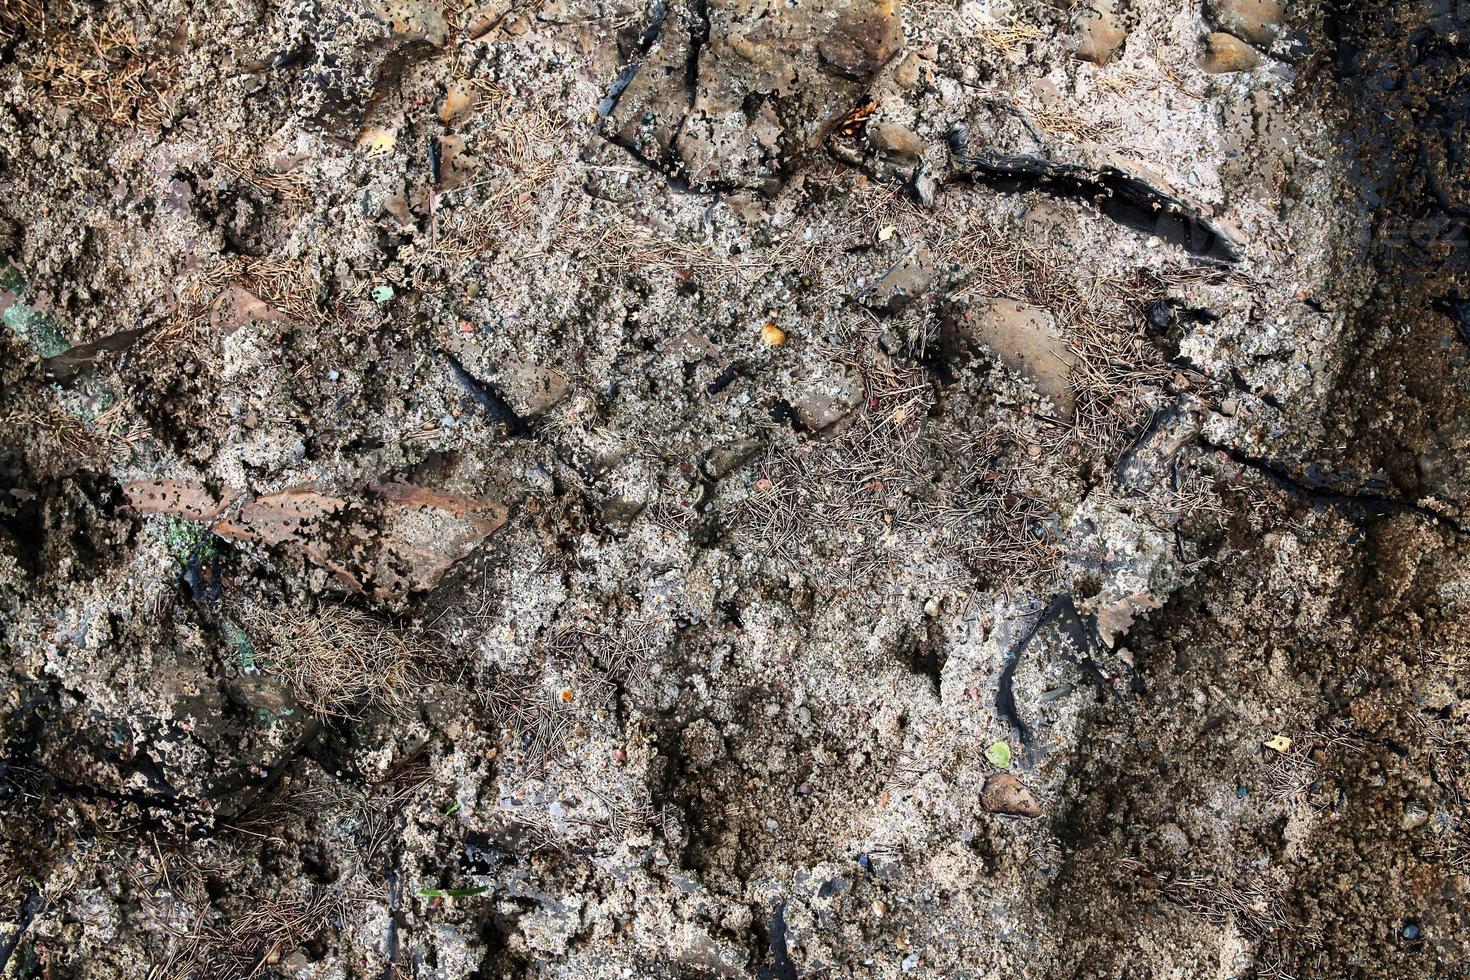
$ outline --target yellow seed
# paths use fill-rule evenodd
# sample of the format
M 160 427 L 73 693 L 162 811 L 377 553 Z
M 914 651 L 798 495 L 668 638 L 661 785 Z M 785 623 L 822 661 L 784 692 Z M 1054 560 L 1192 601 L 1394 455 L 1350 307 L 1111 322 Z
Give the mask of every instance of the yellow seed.
M 761 329 L 761 336 L 763 341 L 770 346 L 779 346 L 785 343 L 786 339 L 786 332 L 772 322 L 766 322 Z

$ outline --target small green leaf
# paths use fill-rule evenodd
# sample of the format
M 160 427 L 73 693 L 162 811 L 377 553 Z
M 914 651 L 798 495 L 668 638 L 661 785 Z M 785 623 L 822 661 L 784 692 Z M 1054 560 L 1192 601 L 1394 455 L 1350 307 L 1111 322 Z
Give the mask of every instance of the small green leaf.
M 1008 768 L 1012 760 L 1011 750 L 1007 742 L 1002 740 L 992 743 L 985 751 L 985 756 L 992 765 L 1002 769 Z

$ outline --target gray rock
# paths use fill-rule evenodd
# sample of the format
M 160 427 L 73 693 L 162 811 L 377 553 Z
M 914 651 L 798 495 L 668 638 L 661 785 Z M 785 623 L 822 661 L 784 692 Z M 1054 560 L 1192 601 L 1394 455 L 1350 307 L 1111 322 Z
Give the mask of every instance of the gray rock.
M 532 417 L 541 415 L 565 399 L 569 390 L 567 378 L 561 371 L 525 360 L 510 360 L 502 364 L 502 370 L 499 379 L 506 398 L 520 415 Z
M 909 305 L 929 288 L 934 277 L 932 256 L 928 248 L 921 244 L 904 251 L 897 261 L 893 263 L 878 282 L 861 297 L 868 307 L 897 313 Z
M 1068 377 L 1077 365 L 1077 356 L 1071 351 L 1049 310 L 1007 299 L 992 299 L 967 310 L 960 327 L 963 335 L 989 349 L 1002 364 L 1029 379 L 1039 393 L 1051 400 L 1061 418 L 1070 418 L 1075 410 L 1075 397 Z
M 755 438 L 739 438 L 710 450 L 704 462 L 704 469 L 709 476 L 715 479 L 720 479 L 741 466 L 755 455 L 765 445 L 762 440 Z
M 880 149 L 896 157 L 909 160 L 915 160 L 923 154 L 924 144 L 918 135 L 908 128 L 891 122 L 881 122 L 870 126 L 868 130 L 869 139 Z
M 826 429 L 847 415 L 863 401 L 863 391 L 861 383 L 852 377 L 845 375 L 836 380 L 823 381 L 815 385 L 794 403 L 793 407 L 802 424 L 812 430 Z
M 1091 4 L 1080 11 L 1074 22 L 1075 35 L 1074 44 L 1074 53 L 1077 58 L 1101 66 L 1108 64 L 1115 58 L 1127 37 L 1127 33 L 1114 0 L 1095 0 Z

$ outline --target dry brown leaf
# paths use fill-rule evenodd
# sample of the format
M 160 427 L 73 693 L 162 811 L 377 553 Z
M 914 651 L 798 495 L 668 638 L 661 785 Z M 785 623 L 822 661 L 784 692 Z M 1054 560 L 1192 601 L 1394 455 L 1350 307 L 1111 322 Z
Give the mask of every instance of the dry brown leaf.
M 209 523 L 210 530 L 221 538 L 276 546 L 299 553 L 330 571 L 352 590 L 388 596 L 431 589 L 440 576 L 504 523 L 508 511 L 502 504 L 401 483 L 368 486 L 355 500 L 324 494 L 307 485 L 253 498 L 234 490 L 219 495 L 200 482 L 150 479 L 125 486 L 129 506 L 138 512 L 164 514 Z
M 1098 634 L 1109 649 L 1115 647 L 1115 639 L 1129 631 L 1139 613 L 1160 608 L 1164 601 L 1146 592 L 1138 592 L 1098 608 L 1096 613 Z

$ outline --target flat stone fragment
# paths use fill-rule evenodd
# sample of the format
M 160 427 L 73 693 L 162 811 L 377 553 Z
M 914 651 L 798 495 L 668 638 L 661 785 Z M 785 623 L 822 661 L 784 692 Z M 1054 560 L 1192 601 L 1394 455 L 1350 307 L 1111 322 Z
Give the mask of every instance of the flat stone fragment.
M 1248 71 L 1260 66 L 1264 63 L 1264 59 L 1258 51 L 1246 42 L 1229 33 L 1218 32 L 1207 35 L 1204 40 L 1204 48 L 1200 61 L 1201 68 L 1207 73 L 1220 74 Z
M 1077 363 L 1077 357 L 1070 349 L 1048 310 L 1008 299 L 994 299 L 967 312 L 961 327 L 968 337 L 989 349 L 1005 366 L 1030 380 L 1038 392 L 1053 401 L 1061 418 L 1071 418 L 1075 408 L 1075 397 L 1068 378 Z
M 1077 14 L 1074 24 L 1076 32 L 1074 53 L 1078 59 L 1102 66 L 1109 64 L 1116 56 L 1126 39 L 1127 34 L 1116 6 L 1111 0 L 1097 0 Z
M 1218 30 L 1235 36 L 1261 48 L 1269 48 L 1276 38 L 1285 16 L 1286 0 L 1207 0 L 1205 7 L 1206 16 Z
M 928 248 L 921 244 L 905 251 L 888 269 L 868 293 L 862 297 L 865 304 L 872 308 L 894 313 L 901 311 L 928 290 L 933 281 L 933 258 Z
M 862 384 L 856 379 L 845 375 L 837 379 L 820 381 L 805 392 L 794 404 L 795 411 L 802 424 L 810 430 L 819 431 L 828 428 L 843 418 L 861 404 L 863 399 Z
M 375 5 L 374 14 L 389 27 L 395 37 L 424 41 L 437 46 L 443 45 L 448 37 L 448 27 L 445 16 L 443 3 L 432 0 L 381 0 Z
M 555 369 L 523 360 L 514 359 L 504 362 L 499 379 L 504 389 L 505 396 L 519 415 L 534 417 L 543 414 L 564 400 L 568 392 L 568 381 L 564 373 Z
M 921 138 L 908 128 L 891 122 L 881 122 L 869 127 L 868 134 L 871 141 L 878 147 L 897 157 L 913 160 L 923 155 L 924 144 Z

